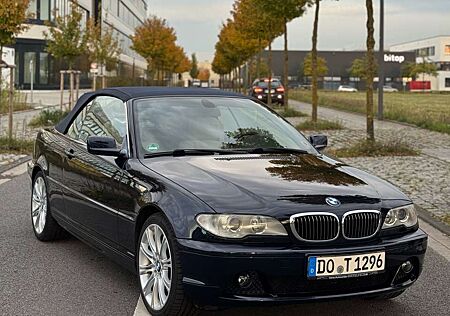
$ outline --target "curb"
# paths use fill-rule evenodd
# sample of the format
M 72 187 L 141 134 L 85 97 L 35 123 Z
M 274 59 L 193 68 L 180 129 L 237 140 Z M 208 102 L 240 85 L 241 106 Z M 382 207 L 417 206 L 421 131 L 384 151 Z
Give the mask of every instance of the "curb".
M 419 218 L 427 223 L 444 234 L 448 236 L 450 236 L 450 226 L 436 218 L 432 213 L 426 210 L 421 207 L 416 205 L 415 207 L 417 211 Z
M 22 158 L 21 158 L 18 160 L 11 163 L 7 165 L 3 166 L 0 167 L 0 175 L 5 172 L 18 166 L 30 160 L 31 160 L 31 156 L 27 156 Z

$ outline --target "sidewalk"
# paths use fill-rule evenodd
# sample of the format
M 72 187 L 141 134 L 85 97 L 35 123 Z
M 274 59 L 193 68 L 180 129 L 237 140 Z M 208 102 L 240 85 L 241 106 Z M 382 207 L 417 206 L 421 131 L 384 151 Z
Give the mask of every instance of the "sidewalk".
M 26 95 L 26 99 L 28 103 L 32 103 L 36 106 L 54 106 L 60 104 L 60 90 L 33 90 L 33 100 L 31 101 L 31 90 L 20 90 L 20 94 L 21 93 Z M 65 104 L 69 102 L 69 91 L 65 89 L 63 98 Z M 90 90 L 84 89 L 79 91 L 79 97 L 86 92 L 89 92 Z
M 416 204 L 432 214 L 433 216 L 450 223 L 450 135 L 431 131 L 399 123 L 375 120 L 375 138 L 382 140 L 400 139 L 421 152 L 420 156 L 410 157 L 379 157 L 375 158 L 365 157 L 349 158 L 341 159 L 346 163 L 368 171 L 395 184 L 411 197 Z M 324 131 L 329 137 L 330 147 L 339 148 L 356 142 L 366 137 L 366 124 L 364 116 L 323 107 L 319 107 L 319 118 L 330 120 L 339 120 L 347 129 L 332 131 Z M 290 100 L 290 106 L 307 114 L 311 114 L 311 105 Z

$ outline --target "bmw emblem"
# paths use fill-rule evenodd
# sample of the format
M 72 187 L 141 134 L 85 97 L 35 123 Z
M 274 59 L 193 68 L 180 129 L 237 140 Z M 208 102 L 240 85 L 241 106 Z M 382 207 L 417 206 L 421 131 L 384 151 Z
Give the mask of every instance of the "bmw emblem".
M 325 200 L 325 201 L 329 206 L 338 207 L 342 204 L 341 203 L 338 199 L 331 197 L 327 197 Z

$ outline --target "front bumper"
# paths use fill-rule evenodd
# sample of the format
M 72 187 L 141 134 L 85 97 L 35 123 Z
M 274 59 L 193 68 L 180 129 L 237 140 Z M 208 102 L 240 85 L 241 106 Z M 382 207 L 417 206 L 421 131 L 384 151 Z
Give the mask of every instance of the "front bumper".
M 420 229 L 415 232 L 401 237 L 385 240 L 365 246 L 356 246 L 324 249 L 320 248 L 302 249 L 296 248 L 235 245 L 203 242 L 183 239 L 178 239 L 183 269 L 183 280 L 185 291 L 198 305 L 219 306 L 229 306 L 256 303 L 293 303 L 305 301 L 314 301 L 376 295 L 399 291 L 413 284 L 420 275 L 427 246 L 427 235 Z M 308 255 L 331 255 L 352 254 L 376 252 L 381 250 L 386 252 L 385 271 L 381 273 L 365 276 L 342 279 L 310 280 L 306 277 L 306 265 Z M 250 288 L 242 289 L 237 282 L 238 277 L 244 273 L 255 277 L 255 281 Z M 409 276 L 399 275 L 401 264 L 409 259 L 414 264 L 414 270 Z

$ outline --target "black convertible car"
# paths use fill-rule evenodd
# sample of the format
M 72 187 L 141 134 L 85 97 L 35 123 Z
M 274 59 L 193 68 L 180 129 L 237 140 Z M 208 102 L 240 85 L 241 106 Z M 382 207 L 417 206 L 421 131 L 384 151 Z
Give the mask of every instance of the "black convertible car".
M 427 245 L 427 236 L 418 226 L 418 220 L 411 200 L 391 184 L 367 173 L 332 159 L 320 153 L 327 143 L 325 136 L 317 135 L 306 138 L 282 118 L 254 99 L 217 90 L 201 89 L 139 88 L 109 88 L 83 95 L 69 115 L 54 128 L 43 130 L 38 134 L 29 171 L 32 181 L 31 215 L 34 232 L 38 240 L 47 241 L 64 237 L 68 232 L 96 248 L 137 274 L 144 303 L 152 315 L 185 315 L 193 313 L 197 307 L 224 307 L 242 304 L 285 303 L 355 297 L 392 298 L 399 295 L 419 278 Z

